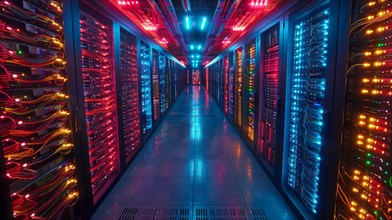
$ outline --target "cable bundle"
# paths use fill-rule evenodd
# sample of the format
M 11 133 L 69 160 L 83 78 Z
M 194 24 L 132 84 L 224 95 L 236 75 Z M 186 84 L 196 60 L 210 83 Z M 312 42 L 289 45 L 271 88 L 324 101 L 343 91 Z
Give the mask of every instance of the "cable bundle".
M 348 69 L 346 74 L 348 78 L 345 117 L 343 144 L 338 186 L 338 199 L 336 205 L 336 213 L 337 219 L 392 219 L 392 175 L 391 171 L 392 133 L 392 116 L 391 107 L 392 86 L 391 61 L 390 54 L 392 50 L 390 43 L 391 34 L 390 25 L 392 21 L 391 2 L 382 0 L 376 1 L 366 1 L 362 0 L 353 2 L 352 22 L 350 29 L 350 45 Z

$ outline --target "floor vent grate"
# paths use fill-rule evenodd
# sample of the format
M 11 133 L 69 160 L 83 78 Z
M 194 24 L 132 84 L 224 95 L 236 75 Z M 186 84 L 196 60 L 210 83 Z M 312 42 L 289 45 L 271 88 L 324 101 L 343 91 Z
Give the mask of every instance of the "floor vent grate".
M 146 207 L 140 208 L 125 208 L 122 213 L 119 219 L 120 220 L 192 220 L 191 215 L 192 211 L 188 208 L 176 208 Z
M 119 219 L 120 220 L 136 220 L 136 216 L 138 211 L 138 208 L 125 208 L 122 213 Z
M 138 208 L 125 208 L 120 216 L 119 220 L 268 220 L 268 219 L 264 210 L 255 208 L 254 209 L 240 208 L 207 208 L 201 207 L 192 209 L 188 208 L 174 208 L 168 207 L 164 208 L 160 207 L 142 207 Z
M 252 220 L 267 220 L 267 217 L 263 209 L 249 209 L 249 216 L 250 216 Z
M 249 209 L 249 210 L 245 208 L 196 208 L 195 211 L 195 220 L 267 220 L 267 218 L 263 210 L 261 209 Z

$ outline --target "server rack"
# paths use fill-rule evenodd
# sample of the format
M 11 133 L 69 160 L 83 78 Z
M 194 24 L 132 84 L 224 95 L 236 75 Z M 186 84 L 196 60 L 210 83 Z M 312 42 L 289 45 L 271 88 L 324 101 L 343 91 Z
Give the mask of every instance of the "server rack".
M 245 58 L 244 62 L 245 66 L 243 74 L 244 101 L 243 110 L 244 121 L 243 126 L 243 131 L 246 138 L 253 144 L 255 136 L 255 109 L 257 104 L 256 95 L 256 40 L 253 40 L 245 45 Z
M 141 94 L 142 100 L 141 98 L 142 118 L 142 135 L 144 139 L 151 131 L 153 127 L 152 104 L 152 96 L 151 69 L 150 65 L 151 59 L 151 50 L 149 45 L 143 42 L 140 42 L 140 66 L 141 88 Z
M 390 1 L 353 1 L 350 31 L 349 59 L 346 71 L 347 77 L 346 104 L 345 108 L 342 152 L 340 164 L 335 215 L 335 219 L 392 219 L 392 176 L 391 172 L 392 152 L 392 116 L 391 109 L 392 85 L 391 62 L 389 56 L 391 49 L 390 43 L 391 33 L 389 24 L 392 20 L 390 16 Z
M 187 84 L 186 81 L 187 74 L 186 73 L 186 69 L 182 69 L 178 63 L 175 63 L 175 76 L 176 82 L 175 80 L 176 96 L 176 100 L 182 91 L 183 91 Z
M 86 130 L 88 148 L 91 189 L 91 193 L 93 196 L 93 202 L 95 205 L 118 176 L 120 172 L 120 162 L 118 132 L 117 115 L 117 109 L 115 81 L 114 73 L 113 40 L 112 22 L 107 19 L 97 20 L 89 14 L 95 13 L 87 7 L 83 7 L 80 11 L 80 36 L 82 64 L 83 90 Z
M 209 68 L 205 68 L 205 82 L 204 84 L 207 91 L 210 92 L 210 68 L 208 67 Z
M 171 77 L 170 64 L 170 59 L 167 57 L 166 56 L 165 63 L 165 80 L 166 84 L 165 88 L 166 98 L 166 110 L 167 108 L 168 110 L 172 103 L 171 99 L 171 95 L 170 91 L 171 87 Z
M 73 87 L 67 84 L 69 67 L 66 63 L 68 55 L 64 49 L 66 44 L 65 39 L 64 18 L 69 14 L 64 9 L 62 1 L 53 1 L 49 4 L 40 2 L 2 1 L 0 5 L 0 59 L 0 147 L 0 168 L 1 216 L 8 219 L 14 218 L 53 218 L 59 216 L 67 218 L 70 212 L 68 207 L 72 207 L 78 199 L 78 194 L 73 151 L 72 125 L 70 115 L 71 111 L 69 95 Z M 60 196 L 66 193 L 70 196 Z
M 229 107 L 228 112 L 229 120 L 230 118 L 231 122 L 234 122 L 234 110 L 235 106 L 234 97 L 234 78 L 235 80 L 234 54 L 232 51 L 228 56 L 228 79 L 229 77 L 228 84 L 228 95 L 229 99 L 228 103 Z
M 235 61 L 236 65 L 235 80 L 235 109 L 234 113 L 235 123 L 238 127 L 239 128 L 241 128 L 243 123 L 243 118 L 242 114 L 243 110 L 242 104 L 243 106 L 243 50 L 241 46 L 240 48 L 236 49 L 235 54 Z
M 157 50 L 153 49 L 152 50 L 152 54 L 151 71 L 152 85 L 153 113 L 153 124 L 155 124 L 155 122 L 159 120 L 160 116 L 160 86 L 159 67 L 159 55 Z
M 120 112 L 119 119 L 122 123 L 119 126 L 122 134 L 122 138 L 120 138 L 121 146 L 123 146 L 122 151 L 122 155 L 125 155 L 125 162 L 127 165 L 141 146 L 141 135 L 139 97 L 140 96 L 139 89 L 139 71 L 137 65 L 138 61 L 137 38 L 121 27 L 120 34 L 120 68 L 118 77 L 119 79 L 118 88 L 121 88 L 119 92 L 121 96 L 119 108 Z
M 286 82 L 285 111 L 282 170 L 282 189 L 289 202 L 292 202 L 302 216 L 308 219 L 331 219 L 331 205 L 334 200 L 331 196 L 331 191 L 336 184 L 337 170 L 333 162 L 339 152 L 339 145 L 335 141 L 339 139 L 340 128 L 339 114 L 334 115 L 328 114 L 339 107 L 339 101 L 334 99 L 337 95 L 343 93 L 342 88 L 337 87 L 336 63 L 339 27 L 339 18 L 343 17 L 347 12 L 341 10 L 347 1 L 322 1 L 306 3 L 289 15 L 288 20 L 289 25 L 286 39 L 288 39 L 288 58 Z
M 166 56 L 162 54 L 160 54 L 159 59 L 159 68 L 160 94 L 160 113 L 163 114 L 165 113 L 168 107 L 167 103 L 166 102 Z
M 223 59 L 221 59 L 217 62 L 218 80 L 219 84 L 218 91 L 218 102 L 221 109 L 224 110 L 224 74 L 223 63 Z
M 257 152 L 262 158 L 263 163 L 271 175 L 277 177 L 279 171 L 280 151 L 278 148 L 278 124 L 280 97 L 282 93 L 279 94 L 279 90 L 281 83 L 279 79 L 282 78 L 281 74 L 282 72 L 279 67 L 281 66 L 280 57 L 281 54 L 280 49 L 281 45 L 280 23 L 278 22 L 261 34 L 261 57 L 260 62 L 261 68 L 260 93 L 259 124 L 258 122 L 259 130 Z
M 222 66 L 223 72 L 223 80 L 222 78 L 223 84 L 223 109 L 225 114 L 228 115 L 229 109 L 229 65 L 228 58 L 229 57 L 225 56 L 222 61 L 223 63 L 223 68 Z

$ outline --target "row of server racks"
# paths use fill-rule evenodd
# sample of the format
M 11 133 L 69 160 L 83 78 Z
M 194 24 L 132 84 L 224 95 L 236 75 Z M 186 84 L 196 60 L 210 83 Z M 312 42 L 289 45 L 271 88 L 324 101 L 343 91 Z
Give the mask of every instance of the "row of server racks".
M 343 1 L 300 1 L 284 8 L 277 9 L 273 16 L 268 16 L 257 33 L 244 37 L 242 41 L 225 52 L 206 67 L 202 81 L 229 120 L 237 130 L 294 210 L 305 219 L 336 219 L 340 220 L 359 219 L 392 219 L 392 77 L 391 42 L 392 2 L 388 0 L 367 1 L 363 0 Z
M 110 189 L 131 161 L 186 85 L 185 69 L 161 48 L 144 41 L 133 33 L 132 29 L 110 16 L 99 6 L 80 1 L 44 0 L 9 0 L 0 2 L 0 147 L 0 219 L 88 219 Z

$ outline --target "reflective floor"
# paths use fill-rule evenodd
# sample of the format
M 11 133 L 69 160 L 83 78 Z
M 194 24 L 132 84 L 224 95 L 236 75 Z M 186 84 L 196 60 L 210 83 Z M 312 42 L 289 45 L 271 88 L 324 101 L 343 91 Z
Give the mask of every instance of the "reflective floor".
M 224 210 L 249 210 L 256 209 L 261 210 L 268 220 L 273 219 L 281 220 L 286 219 L 296 219 L 294 215 L 260 166 L 248 150 L 234 129 L 225 118 L 215 102 L 207 94 L 204 87 L 190 86 L 185 89 L 172 108 L 140 153 L 109 194 L 94 214 L 93 219 L 118 219 L 126 208 L 136 208 L 140 210 L 149 207 L 153 210 L 159 210 L 159 208 L 183 208 L 190 211 L 185 213 L 191 220 L 201 215 L 199 211 L 207 209 Z

